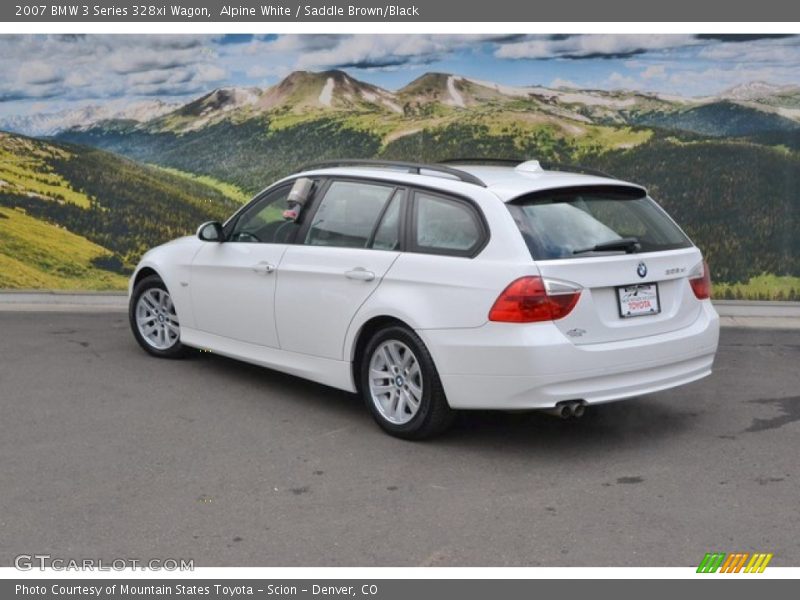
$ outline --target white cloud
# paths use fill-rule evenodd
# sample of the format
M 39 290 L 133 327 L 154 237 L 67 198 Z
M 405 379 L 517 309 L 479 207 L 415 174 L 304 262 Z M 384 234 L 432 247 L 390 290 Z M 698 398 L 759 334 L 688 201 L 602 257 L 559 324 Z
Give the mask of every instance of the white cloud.
M 54 66 L 43 61 L 31 61 L 20 65 L 18 73 L 18 78 L 20 82 L 28 84 L 39 85 L 48 85 L 60 82 L 63 78 L 59 71 Z
M 64 79 L 64 83 L 65 87 L 75 89 L 84 87 L 90 85 L 91 81 L 86 73 L 74 72 L 70 72 Z
M 608 83 L 612 88 L 619 89 L 636 89 L 637 85 L 637 80 L 629 76 L 623 75 L 615 71 L 608 78 Z
M 223 85 L 268 85 L 296 69 L 318 70 L 341 67 L 366 80 L 381 81 L 363 74 L 367 71 L 392 71 L 406 69 L 461 70 L 460 74 L 506 83 L 551 78 L 553 87 L 650 89 L 670 93 L 698 95 L 718 92 L 723 88 L 757 80 L 781 84 L 800 83 L 800 37 L 746 40 L 701 38 L 690 35 L 577 35 L 555 36 L 530 35 L 508 36 L 472 35 L 303 35 L 249 37 L 233 43 L 221 43 L 217 35 L 0 35 L 0 114 L 22 105 L 27 112 L 36 101 L 44 105 L 129 100 L 140 96 L 191 97 Z M 560 61 L 558 69 L 519 62 L 519 59 Z M 385 78 L 397 82 L 401 76 Z
M 225 66 L 220 64 L 216 53 L 215 36 L 169 35 L 71 35 L 67 36 L 45 35 L 0 36 L 0 71 L 6 75 L 0 81 L 0 100 L 10 101 L 28 98 L 59 98 L 62 102 L 144 95 L 185 95 L 195 93 L 209 84 L 224 80 L 228 75 Z
M 228 75 L 228 71 L 221 66 L 213 64 L 200 64 L 195 68 L 194 81 L 201 83 L 218 82 L 225 80 Z
M 335 48 L 344 40 L 353 36 L 334 34 L 321 34 L 317 35 L 301 34 L 288 34 L 278 37 L 277 39 L 264 41 L 264 45 L 273 51 L 278 52 L 309 52 L 331 50 Z M 248 50 L 251 51 L 259 47 L 255 44 L 251 44 Z
M 170 83 L 174 84 L 179 83 L 184 83 L 192 79 L 192 74 L 188 69 L 182 68 L 167 70 L 155 70 L 139 72 L 131 74 L 126 80 L 128 84 L 133 87 L 138 86 L 154 85 Z
M 510 59 L 584 58 L 601 57 L 620 57 L 637 55 L 649 51 L 663 50 L 700 44 L 702 42 L 692 35 L 646 35 L 624 34 L 618 35 L 590 34 L 551 38 L 536 38 L 499 45 L 495 53 L 495 57 Z
M 800 39 L 793 37 L 791 38 L 767 39 L 752 41 L 747 43 L 735 42 L 723 42 L 705 47 L 698 54 L 698 58 L 708 60 L 735 63 L 788 63 L 797 64 L 800 60 Z
M 485 35 L 402 35 L 398 34 L 378 35 L 324 35 L 290 34 L 268 41 L 260 41 L 246 49 L 246 53 L 259 54 L 287 53 L 294 61 L 294 69 L 357 68 L 389 69 L 404 65 L 415 65 L 426 64 L 472 48 L 483 43 L 498 43 L 509 36 Z
M 651 65 L 646 68 L 641 72 L 640 77 L 645 80 L 658 79 L 663 79 L 667 76 L 666 71 L 666 66 L 658 64 L 660 65 Z
M 244 71 L 248 79 L 262 81 L 267 81 L 273 78 L 282 78 L 288 75 L 292 70 L 290 65 L 284 64 L 271 64 L 259 63 L 247 67 Z

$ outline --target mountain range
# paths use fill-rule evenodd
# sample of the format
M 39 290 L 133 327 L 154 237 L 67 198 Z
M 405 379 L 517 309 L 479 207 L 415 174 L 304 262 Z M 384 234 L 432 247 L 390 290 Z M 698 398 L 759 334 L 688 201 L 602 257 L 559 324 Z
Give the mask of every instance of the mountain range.
M 118 101 L 103 105 L 93 105 L 52 113 L 0 118 L 0 129 L 35 136 L 52 136 L 69 130 L 84 131 L 96 128 L 125 128 L 180 132 L 200 129 L 227 119 L 240 121 L 257 116 L 277 113 L 297 115 L 313 113 L 364 112 L 397 118 L 432 115 L 442 110 L 465 110 L 488 106 L 533 110 L 539 114 L 581 123 L 647 125 L 680 129 L 710 135 L 746 135 L 754 132 L 800 129 L 800 86 L 780 86 L 762 82 L 743 84 L 712 96 L 694 98 L 634 91 L 586 90 L 537 86 L 510 86 L 447 73 L 427 73 L 394 92 L 357 80 L 339 69 L 321 72 L 295 71 L 271 88 L 237 87 L 219 88 L 184 104 L 159 100 L 141 100 L 125 105 Z
M 94 104 L 48 113 L 40 113 L 12 116 L 0 119 L 0 130 L 10 131 L 36 137 L 52 136 L 68 129 L 84 129 L 105 121 L 119 120 L 142 123 L 173 111 L 180 107 L 181 103 L 167 102 L 158 99 L 148 99 L 128 103 L 116 101 L 105 104 Z
M 81 237 L 99 247 L 84 252 L 99 254 L 95 262 L 117 274 L 130 269 L 145 248 L 194 229 L 201 220 L 228 215 L 238 203 L 307 162 L 345 157 L 432 161 L 462 157 L 531 158 L 592 166 L 645 185 L 705 251 L 717 281 L 738 282 L 763 273 L 800 276 L 800 179 L 800 87 L 755 82 L 704 98 L 685 98 L 633 91 L 584 90 L 535 86 L 508 86 L 447 73 L 427 73 L 394 92 L 360 81 L 340 70 L 317 72 L 297 71 L 269 88 L 221 87 L 183 104 L 101 105 L 79 114 L 41 116 L 38 131 L 47 131 L 46 140 L 6 134 L 0 140 L 0 206 Z

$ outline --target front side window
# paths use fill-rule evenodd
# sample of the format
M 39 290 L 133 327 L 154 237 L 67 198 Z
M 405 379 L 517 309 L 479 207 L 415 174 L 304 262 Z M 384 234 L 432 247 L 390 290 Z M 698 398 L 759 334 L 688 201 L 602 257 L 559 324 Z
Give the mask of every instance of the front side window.
M 394 187 L 370 183 L 335 181 L 329 187 L 317 210 L 305 239 L 305 245 L 346 247 L 355 248 L 366 248 L 384 208 L 394 192 Z
M 261 243 L 289 243 L 300 225 L 296 223 L 285 219 L 282 214 L 287 207 L 287 199 L 292 186 L 284 186 L 278 189 L 268 193 L 243 212 L 236 222 L 228 240 L 232 242 Z
M 515 200 L 507 205 L 519 228 L 534 259 L 542 260 L 592 256 L 614 252 L 651 252 L 690 247 L 691 243 L 685 235 L 644 191 L 636 188 L 602 186 L 586 188 L 571 188 L 541 192 Z
M 415 236 L 414 243 L 418 251 L 435 253 L 461 255 L 469 254 L 479 246 L 482 240 L 482 229 L 474 209 L 464 202 L 424 192 L 417 192 L 415 196 Z

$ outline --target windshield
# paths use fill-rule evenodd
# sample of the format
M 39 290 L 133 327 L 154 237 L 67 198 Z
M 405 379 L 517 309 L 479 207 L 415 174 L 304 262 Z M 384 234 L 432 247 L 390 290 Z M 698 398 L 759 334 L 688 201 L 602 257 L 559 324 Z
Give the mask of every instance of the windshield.
M 652 252 L 689 247 L 691 242 L 658 205 L 640 189 L 622 186 L 595 186 L 550 190 L 521 197 L 507 204 L 535 260 L 578 258 L 628 252 Z M 630 243 L 614 244 L 616 240 Z

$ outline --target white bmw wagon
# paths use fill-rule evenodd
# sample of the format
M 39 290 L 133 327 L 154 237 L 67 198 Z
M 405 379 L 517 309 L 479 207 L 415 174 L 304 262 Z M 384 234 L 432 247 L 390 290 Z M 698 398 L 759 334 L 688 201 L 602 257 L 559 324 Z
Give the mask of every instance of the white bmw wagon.
M 428 437 L 447 429 L 458 409 L 543 410 L 565 417 L 579 417 L 587 406 L 638 396 L 692 382 L 710 374 L 718 343 L 719 319 L 711 303 L 709 270 L 698 248 L 642 187 L 583 169 L 566 170 L 534 161 L 461 161 L 445 164 L 349 160 L 315 164 L 268 187 L 226 221 L 202 224 L 196 235 L 173 241 L 146 252 L 131 278 L 129 318 L 133 333 L 140 346 L 154 356 L 172 358 L 203 349 L 360 394 L 379 425 L 391 435 L 412 439 Z

